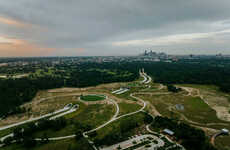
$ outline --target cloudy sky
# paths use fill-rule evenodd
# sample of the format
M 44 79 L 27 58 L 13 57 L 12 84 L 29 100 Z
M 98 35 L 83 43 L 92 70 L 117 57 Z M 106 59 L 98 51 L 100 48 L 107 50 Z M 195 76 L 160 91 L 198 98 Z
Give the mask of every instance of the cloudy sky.
M 166 52 L 170 54 L 215 54 L 217 53 L 230 54 L 230 0 L 0 0 L 0 57 L 11 56 L 72 56 L 95 55 L 136 55 L 146 49 L 151 49 L 157 52 Z

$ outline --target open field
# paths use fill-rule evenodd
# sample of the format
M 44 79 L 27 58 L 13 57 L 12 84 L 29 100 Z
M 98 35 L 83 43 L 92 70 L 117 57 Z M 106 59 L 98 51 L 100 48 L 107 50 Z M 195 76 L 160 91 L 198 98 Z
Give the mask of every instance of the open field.
M 0 122 L 0 126 L 4 126 L 15 123 L 30 119 L 31 118 L 33 118 L 41 116 L 55 111 L 60 109 L 64 108 L 64 106 L 70 103 L 76 104 L 75 103 L 77 102 L 78 98 L 78 96 L 64 96 L 62 97 L 55 97 L 47 99 L 43 101 L 35 100 L 30 103 L 24 105 L 21 107 L 27 108 L 25 109 L 29 110 L 24 113 L 10 116 Z
M 144 114 L 141 112 L 134 115 L 125 117 L 115 121 L 101 129 L 97 131 L 97 135 L 96 137 L 92 137 L 93 140 L 97 140 L 100 139 L 100 140 L 104 138 L 112 133 L 120 132 L 121 129 L 122 131 L 122 122 L 127 121 L 128 119 L 128 123 L 130 121 L 138 122 L 139 126 L 139 127 L 136 128 L 126 132 L 122 133 L 123 135 L 123 136 L 127 137 L 135 135 L 135 134 L 146 133 L 145 126 L 141 126 L 144 125 Z M 104 143 L 105 145 L 107 144 L 105 143 Z
M 194 88 L 197 93 L 197 95 L 201 96 L 201 97 L 210 107 L 214 109 L 217 113 L 218 118 L 221 118 L 219 119 L 230 121 L 230 112 L 229 114 L 230 106 L 230 94 L 224 93 L 220 91 L 219 91 L 218 87 L 210 85 L 179 85 L 181 86 Z
M 218 87 L 211 85 L 206 85 L 182 84 L 184 85 L 179 85 L 177 86 L 193 88 L 193 91 L 195 91 L 197 96 L 198 95 L 199 95 L 209 107 L 216 111 L 216 114 L 218 118 L 224 121 L 228 121 L 226 125 L 220 124 L 209 124 L 209 128 L 219 129 L 224 128 L 230 129 L 230 111 L 229 113 L 230 107 L 230 94 L 221 92 Z M 230 149 L 230 136 L 222 136 L 217 138 L 215 142 L 215 143 L 218 149 Z
M 95 128 L 100 125 L 104 123 L 110 119 L 113 115 L 115 112 L 113 105 L 108 105 L 94 104 L 86 106 L 87 105 L 81 104 L 80 107 L 79 111 L 77 111 L 71 114 L 65 116 L 65 117 L 68 121 L 67 126 L 64 128 L 58 131 L 48 130 L 50 129 L 46 130 L 34 134 L 34 137 L 42 137 L 45 133 L 51 137 L 55 137 L 66 136 L 74 134 L 76 131 L 75 123 L 78 122 L 85 125 L 89 125 L 91 129 L 92 128 Z
M 156 95 L 152 95 L 152 96 L 148 94 L 143 95 L 139 95 L 139 97 L 144 98 L 142 99 L 149 101 L 156 108 L 158 112 L 164 116 L 173 117 L 178 117 L 183 120 L 188 121 L 188 122 L 204 126 L 215 125 L 221 125 L 227 127 L 225 128 L 229 128 L 230 124 L 230 123 L 219 119 L 216 115 L 216 112 L 206 104 L 203 100 L 198 97 L 184 96 L 183 94 L 179 93 L 178 94 L 174 94 Z M 183 106 L 183 110 L 178 110 L 176 107 L 178 104 Z M 217 127 L 217 129 L 221 129 L 219 128 Z
M 230 145 L 229 140 L 230 142 L 230 136 L 219 136 L 221 137 L 217 137 L 215 141 L 215 144 L 218 149 L 226 149 L 226 150 L 230 149 Z
M 140 109 L 142 106 L 138 104 L 131 102 L 130 103 L 124 102 L 120 102 L 122 103 L 118 103 L 120 109 L 119 116 L 125 114 L 132 112 L 134 112 Z

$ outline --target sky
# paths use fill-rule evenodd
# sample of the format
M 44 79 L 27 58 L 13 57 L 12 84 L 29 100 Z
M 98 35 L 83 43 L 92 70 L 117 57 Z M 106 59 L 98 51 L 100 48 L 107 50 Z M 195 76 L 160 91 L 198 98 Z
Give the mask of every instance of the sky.
M 219 53 L 226 54 L 230 54 L 230 0 L 0 0 L 0 57 L 55 56 L 100 56 L 123 55 L 137 55 L 145 50 L 152 50 L 156 52 L 165 52 L 169 54 L 215 54 Z

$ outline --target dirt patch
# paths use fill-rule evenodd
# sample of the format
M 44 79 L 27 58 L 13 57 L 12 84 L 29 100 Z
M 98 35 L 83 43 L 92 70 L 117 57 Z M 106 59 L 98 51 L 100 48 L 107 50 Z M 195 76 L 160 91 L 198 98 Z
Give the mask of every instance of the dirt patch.
M 221 119 L 221 120 L 230 121 L 230 117 L 229 108 L 218 106 L 214 106 L 213 109 L 215 109 L 217 113 L 217 117 Z
M 149 101 L 145 101 L 147 106 L 147 109 L 151 112 L 148 112 L 154 116 L 161 116 L 161 115 L 157 110 Z
M 196 127 L 202 129 L 207 135 L 211 137 L 212 135 L 220 131 L 215 129 L 205 127 L 195 126 Z
M 207 104 L 213 109 L 216 111 L 216 114 L 218 118 L 224 121 L 230 121 L 230 115 L 229 111 L 230 105 L 227 97 L 222 94 L 224 93 L 218 93 L 217 91 L 211 90 L 199 89 L 188 87 L 180 87 L 183 89 L 187 91 L 188 93 L 187 97 L 188 96 L 195 96 L 199 97 Z

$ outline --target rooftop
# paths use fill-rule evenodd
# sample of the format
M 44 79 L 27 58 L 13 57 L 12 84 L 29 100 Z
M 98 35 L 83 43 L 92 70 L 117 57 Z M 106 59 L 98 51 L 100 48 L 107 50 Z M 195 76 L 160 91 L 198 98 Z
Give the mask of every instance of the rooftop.
M 174 132 L 168 129 L 165 129 L 162 131 L 172 136 L 173 134 L 174 136 Z

